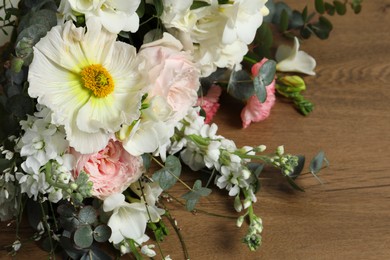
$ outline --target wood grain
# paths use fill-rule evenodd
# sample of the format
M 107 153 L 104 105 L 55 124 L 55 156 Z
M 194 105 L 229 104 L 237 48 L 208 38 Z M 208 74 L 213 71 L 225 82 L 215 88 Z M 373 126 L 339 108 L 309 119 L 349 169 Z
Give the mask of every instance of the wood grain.
M 317 76 L 305 78 L 309 88 L 305 95 L 316 104 L 315 111 L 308 117 L 300 116 L 288 103 L 277 101 L 270 118 L 261 123 L 252 125 L 247 129 L 241 130 L 239 115 L 240 106 L 227 97 L 222 98 L 223 104 L 216 120 L 220 127 L 220 133 L 235 140 L 239 146 L 265 144 L 271 149 L 275 149 L 278 144 L 284 144 L 287 151 L 312 157 L 320 150 L 324 150 L 330 162 L 330 167 L 322 172 L 321 177 L 326 183 L 321 185 L 309 175 L 302 176 L 298 183 L 307 190 L 303 193 L 293 191 L 271 171 L 264 176 L 255 212 L 262 217 L 264 226 L 262 248 L 256 252 L 249 252 L 239 239 L 245 234 L 245 229 L 237 229 L 233 220 L 208 216 L 200 213 L 193 215 L 174 203 L 168 205 L 176 219 L 186 242 L 191 259 L 382 259 L 390 259 L 390 89 L 390 1 L 386 0 L 364 1 L 362 13 L 356 16 L 350 12 L 347 16 L 330 18 L 335 26 L 330 39 L 323 41 L 312 39 L 303 43 L 301 48 L 317 59 Z M 201 202 L 199 207 L 212 212 L 235 216 L 231 200 L 227 200 L 225 193 L 214 189 L 213 194 Z M 161 246 L 174 259 L 184 259 L 178 238 L 173 233 Z M 18 259 L 46 259 L 46 254 L 38 249 L 33 242 L 21 249 Z M 1 223 L 0 246 L 12 243 L 14 236 L 13 230 Z M 292 6 L 303 7 L 306 3 L 288 0 Z M 26 236 L 30 233 L 29 228 L 25 224 L 21 231 Z M 183 187 L 177 187 L 173 192 L 178 195 L 184 192 Z M 5 251 L 0 251 L 0 259 L 8 259 Z M 196 178 L 187 174 L 186 179 Z

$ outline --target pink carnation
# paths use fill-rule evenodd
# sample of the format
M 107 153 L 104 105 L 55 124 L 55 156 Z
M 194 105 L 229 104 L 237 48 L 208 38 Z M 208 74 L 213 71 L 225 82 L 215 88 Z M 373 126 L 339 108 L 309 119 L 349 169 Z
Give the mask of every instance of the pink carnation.
M 73 153 L 76 157 L 76 168 L 74 172 L 74 177 L 76 178 L 82 170 L 89 176 L 89 181 L 93 182 L 92 195 L 100 199 L 104 199 L 112 194 L 123 192 L 132 183 L 138 180 L 143 171 L 143 162 L 140 156 L 136 157 L 131 155 L 124 150 L 120 142 L 112 140 L 110 140 L 107 146 L 102 150 L 95 154 L 80 154 L 74 151 Z
M 191 54 L 183 51 L 183 47 L 178 40 L 168 33 L 165 33 L 162 39 L 149 43 L 143 45 L 139 53 L 139 57 L 143 61 L 140 68 L 143 69 L 149 84 L 148 97 L 151 98 L 155 96 L 159 96 L 164 98 L 170 106 L 173 112 L 172 116 L 175 121 L 179 121 L 186 115 L 188 111 L 197 101 L 197 91 L 200 85 L 199 76 L 200 78 L 200 71 L 197 64 L 193 63 Z
M 220 96 L 222 91 L 221 87 L 217 85 L 212 85 L 205 96 L 199 97 L 196 105 L 201 107 L 205 112 L 206 114 L 205 123 L 208 124 L 212 121 L 212 119 L 215 115 L 220 105 L 218 102 Z
M 256 95 L 251 96 L 247 101 L 246 105 L 241 112 L 241 116 L 243 127 L 244 128 L 248 127 L 252 122 L 258 122 L 263 120 L 267 118 L 270 114 L 271 109 L 275 102 L 275 80 L 273 80 L 271 84 L 266 87 L 267 93 L 267 97 L 265 103 L 261 103 L 258 99 Z M 253 65 L 251 71 L 253 76 L 256 77 L 261 67 L 268 59 L 264 58 L 259 62 Z

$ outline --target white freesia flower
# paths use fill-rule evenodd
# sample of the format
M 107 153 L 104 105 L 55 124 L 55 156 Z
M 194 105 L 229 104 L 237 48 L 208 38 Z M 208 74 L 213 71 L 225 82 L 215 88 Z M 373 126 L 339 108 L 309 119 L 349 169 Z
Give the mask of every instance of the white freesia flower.
M 139 0 L 86 0 L 82 1 L 76 0 L 62 0 L 60 6 L 59 11 L 66 20 L 69 17 L 75 18 L 74 14 L 70 13 L 70 9 L 78 13 L 84 14 L 87 21 L 92 17 L 96 17 L 103 26 L 105 28 L 109 31 L 116 34 L 122 31 L 126 31 L 137 32 L 139 25 L 139 18 L 136 11 L 141 1 Z
M 284 45 L 280 45 L 277 50 L 275 57 L 277 62 L 276 69 L 283 72 L 296 72 L 303 73 L 309 75 L 315 75 L 314 70 L 316 66 L 316 62 L 314 58 L 305 52 L 303 51 L 299 51 L 299 41 L 296 36 L 294 39 L 294 46 L 292 47 Z
M 145 232 L 148 221 L 157 222 L 160 218 L 160 214 L 162 214 L 166 211 L 157 208 L 152 204 L 148 204 L 153 201 L 153 199 L 146 204 L 144 201 L 129 203 L 125 201 L 125 196 L 122 194 L 113 194 L 105 199 L 103 205 L 103 210 L 106 212 L 113 212 L 107 224 L 111 228 L 112 232 L 109 241 L 115 244 L 118 244 L 127 238 L 132 239 L 137 243 L 141 244 L 149 239 Z M 149 191 L 145 190 L 150 200 L 153 196 L 153 192 L 149 186 Z
M 133 203 L 129 203 L 125 201 L 125 196 L 122 194 L 113 194 L 105 199 L 103 205 L 103 209 L 106 213 L 112 211 L 112 214 L 107 224 L 111 228 L 112 232 L 111 236 L 109 241 L 115 244 L 119 243 L 123 240 L 127 238 L 132 239 L 140 244 L 148 240 L 148 238 L 145 234 L 146 227 L 148 220 L 145 204 L 137 202 Z
M 257 30 L 261 25 L 263 20 L 263 16 L 267 15 L 269 11 L 265 4 L 268 0 L 236 0 L 231 4 L 223 4 L 220 8 L 222 13 L 224 13 L 227 18 L 226 25 L 223 32 L 223 43 L 233 43 L 237 38 L 249 45 L 253 40 L 255 36 Z
M 142 95 L 139 84 L 139 78 L 136 68 L 135 59 L 136 51 L 133 46 L 120 42 L 116 42 L 117 35 L 107 32 L 96 20 L 91 18 L 87 22 L 87 28 L 76 28 L 71 21 L 62 26 L 53 27 L 34 47 L 34 58 L 29 71 L 29 96 L 38 98 L 38 102 L 50 108 L 53 112 L 53 124 L 64 125 L 67 137 L 71 146 L 81 153 L 96 153 L 106 146 L 112 134 L 119 130 L 123 123 L 129 124 L 139 117 L 139 109 Z

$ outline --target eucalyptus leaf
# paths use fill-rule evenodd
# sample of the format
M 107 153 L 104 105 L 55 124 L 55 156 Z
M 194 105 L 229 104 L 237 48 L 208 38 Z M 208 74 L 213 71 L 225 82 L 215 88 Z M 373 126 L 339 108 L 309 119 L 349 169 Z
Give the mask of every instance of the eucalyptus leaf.
M 325 10 L 325 8 L 323 0 L 315 0 L 315 7 L 316 11 L 320 14 L 324 14 Z
M 95 240 L 96 241 L 100 243 L 106 242 L 110 237 L 112 232 L 110 228 L 106 225 L 104 224 L 102 224 L 98 226 L 94 229 L 93 235 Z
M 285 176 L 285 177 L 287 181 L 290 185 L 290 186 L 296 190 L 298 190 L 302 192 L 304 192 L 304 189 L 300 187 L 300 186 L 295 183 L 295 182 L 290 176 L 286 175 Z
M 145 12 L 145 0 L 141 0 L 143 1 L 140 1 L 140 3 L 136 11 L 137 14 L 139 18 L 142 18 L 144 16 Z
M 74 239 L 73 237 L 74 242 L 78 247 L 83 248 L 87 248 L 91 246 L 93 242 L 93 233 L 92 229 L 90 225 L 83 225 L 76 229 L 76 230 L 74 234 Z
M 292 10 L 286 3 L 282 2 L 278 2 L 276 3 L 275 4 L 275 10 L 274 14 L 272 18 L 272 23 L 277 24 L 281 21 L 281 16 L 283 11 L 287 12 L 288 18 L 292 15 Z
M 211 189 L 210 189 L 203 187 L 202 188 L 202 183 L 200 180 L 196 180 L 193 186 L 193 189 L 190 191 L 181 196 L 182 198 L 186 200 L 186 209 L 189 211 L 195 210 L 194 209 L 199 199 L 203 196 L 207 196 L 211 193 Z
M 7 105 L 6 103 L 7 110 L 9 110 L 12 114 L 21 119 L 25 118 L 27 114 L 32 114 L 34 111 L 34 105 L 31 99 L 28 97 L 24 95 L 20 94 L 21 95 L 15 95 L 11 97 L 7 100 Z
M 280 17 L 279 25 L 279 29 L 281 32 L 285 32 L 288 28 L 289 22 L 289 16 L 286 10 L 284 10 L 286 9 L 282 10 Z
M 230 77 L 227 89 L 227 91 L 229 94 L 237 99 L 244 101 L 244 100 L 248 100 L 254 93 L 254 87 L 253 82 L 250 76 L 246 71 L 242 70 L 237 71 L 233 70 Z
M 255 93 L 258 99 L 261 103 L 264 103 L 266 100 L 267 96 L 267 92 L 266 87 L 264 83 L 265 82 L 261 80 L 260 74 L 258 74 L 258 76 L 253 79 L 253 81 Z
M 181 172 L 181 164 L 179 159 L 175 156 L 169 155 L 171 156 L 168 156 L 165 163 L 165 167 L 155 172 L 152 176 L 153 180 L 159 182 L 160 187 L 164 190 L 166 190 L 170 188 L 176 183 L 180 176 Z
M 337 1 L 333 1 L 334 6 L 337 13 L 337 14 L 342 15 L 344 15 L 345 14 L 347 10 L 346 5 L 346 3 L 342 3 L 341 1 L 335 0 Z
M 96 247 L 94 247 L 84 254 L 80 259 L 81 260 L 111 260 L 112 258 L 103 251 L 100 249 Z
M 82 208 L 81 208 L 78 215 L 80 222 L 87 224 L 92 224 L 97 221 L 97 211 L 91 206 L 86 206 Z
M 151 158 L 149 154 L 142 154 L 143 164 L 144 167 L 147 172 L 150 168 L 151 164 Z
M 294 10 L 292 14 L 292 15 L 290 23 L 291 28 L 301 28 L 304 24 L 305 22 L 302 14 L 299 12 L 295 10 Z
M 322 168 L 323 162 L 326 161 L 325 154 L 323 151 L 321 151 L 311 160 L 310 165 L 309 167 L 311 172 L 315 174 L 319 172 Z
M 264 83 L 265 86 L 267 86 L 271 84 L 275 78 L 276 70 L 276 62 L 273 60 L 268 60 L 262 65 L 259 71 L 259 76 L 260 74 L 261 79 Z

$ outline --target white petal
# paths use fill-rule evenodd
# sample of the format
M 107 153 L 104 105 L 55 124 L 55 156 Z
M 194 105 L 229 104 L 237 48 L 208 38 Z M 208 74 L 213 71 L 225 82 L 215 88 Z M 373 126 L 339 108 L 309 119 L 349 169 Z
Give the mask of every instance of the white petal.
M 125 197 L 123 194 L 119 193 L 115 194 L 113 194 L 108 197 L 104 199 L 103 206 L 103 210 L 106 212 L 112 211 L 113 210 L 121 205 L 125 202 Z

